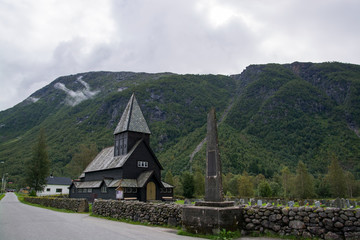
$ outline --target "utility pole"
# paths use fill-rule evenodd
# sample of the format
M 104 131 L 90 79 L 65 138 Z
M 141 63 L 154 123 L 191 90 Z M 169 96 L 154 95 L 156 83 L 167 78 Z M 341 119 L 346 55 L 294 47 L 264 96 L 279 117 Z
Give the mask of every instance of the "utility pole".
M 5 192 L 5 189 L 6 175 L 4 170 L 5 166 L 5 162 L 3 161 L 0 162 L 2 166 L 2 183 L 1 187 L 0 192 L 1 193 Z

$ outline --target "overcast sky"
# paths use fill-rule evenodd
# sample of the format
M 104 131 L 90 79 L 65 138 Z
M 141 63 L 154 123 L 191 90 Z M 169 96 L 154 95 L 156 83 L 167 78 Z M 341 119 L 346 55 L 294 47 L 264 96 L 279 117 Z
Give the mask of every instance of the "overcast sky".
M 276 63 L 290 63 L 296 61 L 309 61 L 313 62 L 336 61 L 360 64 L 360 0 L 170 0 L 0 0 L 0 111 L 9 108 L 22 101 L 34 92 L 60 76 L 90 71 L 122 71 L 192 73 L 200 74 L 209 73 L 232 74 L 241 73 L 249 64 Z

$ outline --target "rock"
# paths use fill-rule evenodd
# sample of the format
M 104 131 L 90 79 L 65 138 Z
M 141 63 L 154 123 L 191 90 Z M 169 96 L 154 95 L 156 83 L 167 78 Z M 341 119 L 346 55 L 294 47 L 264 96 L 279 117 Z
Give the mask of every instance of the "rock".
M 305 238 L 310 238 L 313 236 L 308 232 L 305 231 L 302 233 L 302 237 Z
M 304 222 L 296 220 L 292 221 L 289 222 L 289 227 L 293 229 L 304 229 L 305 227 L 305 226 Z
M 340 222 L 335 222 L 334 227 L 339 228 L 345 227 L 343 226 L 345 225 Z
M 325 234 L 324 239 L 327 240 L 335 240 L 340 239 L 342 238 L 338 235 L 332 232 L 327 232 L 329 233 Z
M 254 229 L 255 225 L 251 223 L 248 223 L 246 226 L 247 231 L 248 230 L 250 230 Z

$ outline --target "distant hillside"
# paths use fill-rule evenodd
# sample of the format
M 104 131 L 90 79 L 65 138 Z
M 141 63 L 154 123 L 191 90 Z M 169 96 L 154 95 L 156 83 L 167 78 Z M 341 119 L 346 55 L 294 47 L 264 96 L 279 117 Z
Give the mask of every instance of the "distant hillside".
M 241 173 L 245 170 L 252 174 L 261 173 L 268 177 L 279 171 L 281 165 L 288 166 L 294 171 L 299 160 L 305 162 L 312 174 L 326 173 L 330 160 L 329 155 L 334 154 L 338 157 L 344 168 L 356 174 L 360 178 L 360 137 L 359 133 L 360 119 L 360 66 L 356 65 L 336 63 L 325 63 L 319 64 L 297 63 L 282 65 L 277 64 L 257 65 L 252 65 L 246 68 L 241 74 L 231 76 L 238 86 L 236 100 L 225 120 L 219 127 L 219 139 L 221 147 L 221 154 L 224 172 Z M 183 169 L 189 168 L 189 156 L 204 136 L 205 130 L 204 126 L 178 142 L 175 146 L 159 154 L 165 165 L 178 175 Z M 204 148 L 196 154 L 191 165 L 205 167 L 205 152 Z
M 205 137 L 206 115 L 211 106 L 215 106 L 219 119 L 226 112 L 226 116 L 219 126 L 219 136 L 224 172 L 240 173 L 245 170 L 253 174 L 262 173 L 269 177 L 278 171 L 281 164 L 294 168 L 299 160 L 304 161 L 313 174 L 324 173 L 329 163 L 329 154 L 336 154 L 344 167 L 360 178 L 360 66 L 340 63 L 297 63 L 281 65 L 277 64 L 251 65 L 240 74 L 231 76 L 213 75 L 181 75 L 170 73 L 153 74 L 124 72 L 92 72 L 60 77 L 47 86 L 37 91 L 21 103 L 10 109 L 0 112 L 0 161 L 4 161 L 13 181 L 20 182 L 24 173 L 23 162 L 31 157 L 31 148 L 41 127 L 45 129 L 53 171 L 55 175 L 69 176 L 67 165 L 81 144 L 96 143 L 99 149 L 113 144 L 112 133 L 132 92 L 135 93 L 151 131 L 151 144 L 166 171 L 170 168 L 173 173 L 177 174 L 196 166 L 205 167 L 205 153 L 204 146 L 197 152 L 193 151 Z M 194 157 L 190 163 L 190 156 L 193 152 Z

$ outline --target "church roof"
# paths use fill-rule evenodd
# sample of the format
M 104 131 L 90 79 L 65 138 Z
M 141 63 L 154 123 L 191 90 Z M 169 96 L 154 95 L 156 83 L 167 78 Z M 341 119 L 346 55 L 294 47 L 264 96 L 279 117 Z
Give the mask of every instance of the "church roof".
M 118 156 L 114 156 L 114 147 L 109 147 L 102 150 L 95 158 L 86 168 L 83 173 L 88 172 L 103 170 L 122 167 L 127 160 L 128 159 L 143 140 L 141 138 L 127 154 Z
M 135 93 L 134 95 L 133 93 L 127 105 L 117 126 L 113 134 L 117 134 L 122 132 L 129 131 L 144 133 L 150 134 L 151 133 L 138 103 L 135 97 Z

